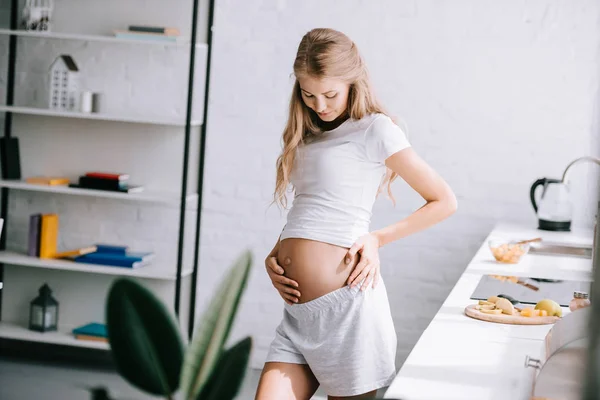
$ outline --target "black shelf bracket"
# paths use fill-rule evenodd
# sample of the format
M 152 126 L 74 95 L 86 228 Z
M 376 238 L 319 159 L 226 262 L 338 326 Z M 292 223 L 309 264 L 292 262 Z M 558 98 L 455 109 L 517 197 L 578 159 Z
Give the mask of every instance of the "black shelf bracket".
M 200 236 L 202 201 L 203 185 L 205 150 L 208 116 L 209 94 L 213 37 L 214 13 L 215 0 L 209 0 L 209 11 L 207 29 L 207 45 L 208 43 L 205 85 L 203 111 L 203 122 L 201 129 L 199 149 L 198 178 L 197 186 L 198 190 L 196 222 L 195 232 L 193 265 L 190 299 L 190 307 L 188 327 L 188 337 L 191 338 L 194 330 L 196 306 L 195 308 L 197 288 L 199 255 L 200 243 Z
M 12 34 L 9 37 L 9 43 L 7 77 L 6 105 L 10 106 L 14 104 L 14 91 L 16 63 L 17 41 L 17 36 Z M 0 216 L 4 221 L 4 227 L 0 233 L 0 250 L 6 250 L 8 216 L 9 188 L 3 187 L 0 191 Z M 18 27 L 19 11 L 19 0 L 11 0 L 10 23 L 10 29 L 15 31 Z M 6 112 L 4 123 L 4 138 L 10 138 L 12 133 L 12 118 L 13 116 L 11 112 Z M 8 168 L 8 163 L 6 159 L 0 159 L 3 176 Z M 0 283 L 4 282 L 4 264 L 0 264 Z M 2 306 L 3 290 L 0 290 L 0 322 L 2 319 Z

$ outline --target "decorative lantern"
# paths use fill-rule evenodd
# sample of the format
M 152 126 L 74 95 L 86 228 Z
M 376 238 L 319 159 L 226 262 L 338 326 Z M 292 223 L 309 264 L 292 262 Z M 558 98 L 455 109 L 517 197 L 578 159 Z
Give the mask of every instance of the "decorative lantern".
M 57 331 L 58 315 L 58 304 L 57 300 L 53 298 L 51 294 L 52 292 L 48 285 L 44 284 L 39 290 L 39 296 L 30 302 L 30 316 L 29 329 L 40 332 L 53 331 Z

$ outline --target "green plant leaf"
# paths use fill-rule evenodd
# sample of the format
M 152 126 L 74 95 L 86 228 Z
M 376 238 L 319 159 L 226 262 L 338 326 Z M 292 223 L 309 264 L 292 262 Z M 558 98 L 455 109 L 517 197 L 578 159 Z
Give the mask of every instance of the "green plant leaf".
M 108 337 L 114 361 L 120 374 L 133 385 L 146 392 L 156 395 L 169 396 L 178 389 L 183 358 L 184 346 L 178 326 L 173 316 L 163 303 L 154 294 L 137 282 L 126 278 L 115 280 L 109 291 L 106 306 L 106 320 Z
M 223 346 L 227 339 L 233 321 L 237 311 L 240 299 L 245 289 L 252 263 L 252 253 L 247 250 L 238 258 L 228 272 L 226 276 L 221 282 L 208 307 L 200 319 L 191 343 L 185 355 L 181 379 L 182 388 L 186 399 L 196 399 L 198 395 L 203 389 L 211 373 L 221 354 Z
M 252 340 L 250 336 L 242 340 L 223 353 L 218 362 L 206 385 L 196 400 L 232 400 L 236 397 L 244 379 L 247 370 L 247 366 L 250 356 L 252 345 Z

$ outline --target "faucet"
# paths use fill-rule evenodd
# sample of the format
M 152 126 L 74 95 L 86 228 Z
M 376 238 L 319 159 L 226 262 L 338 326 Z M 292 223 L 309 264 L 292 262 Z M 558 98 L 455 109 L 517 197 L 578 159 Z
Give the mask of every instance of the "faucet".
M 566 183 L 566 178 L 568 170 L 573 166 L 581 162 L 586 161 L 593 162 L 599 165 L 600 165 L 600 159 L 593 157 L 587 156 L 582 157 L 578 158 L 570 163 L 566 168 L 563 174 L 561 183 Z

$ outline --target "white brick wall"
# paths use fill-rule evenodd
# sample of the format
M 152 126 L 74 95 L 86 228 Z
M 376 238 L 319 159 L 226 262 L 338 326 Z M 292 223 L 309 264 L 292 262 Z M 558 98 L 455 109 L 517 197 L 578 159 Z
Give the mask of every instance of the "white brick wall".
M 286 220 L 274 205 L 267 209 L 274 187 L 275 165 L 291 87 L 292 62 L 301 36 L 311 28 L 324 26 L 340 29 L 354 39 L 366 59 L 377 91 L 391 112 L 405 119 L 414 148 L 451 184 L 459 199 L 459 212 L 435 228 L 391 244 L 381 250 L 382 265 L 399 339 L 397 360 L 400 365 L 495 222 L 512 220 L 533 226 L 536 220 L 528 198 L 530 184 L 539 177 L 559 177 L 568 161 L 585 154 L 598 155 L 598 84 L 600 32 L 600 5 L 595 1 L 500 2 L 464 0 L 451 2 L 406 0 L 398 1 L 247 1 L 219 0 L 216 11 L 201 244 L 200 295 L 205 296 L 240 250 L 249 246 L 255 253 L 255 267 L 231 341 L 248 334 L 257 339 L 252 364 L 261 368 L 267 346 L 281 317 L 282 303 L 264 273 L 263 260 L 277 238 Z M 373 230 L 405 217 L 423 202 L 407 185 L 397 181 L 394 186 L 397 208 L 383 197 L 374 204 Z M 575 223 L 590 225 L 594 209 L 592 197 L 597 188 L 597 170 L 583 166 L 573 174 L 576 206 Z

